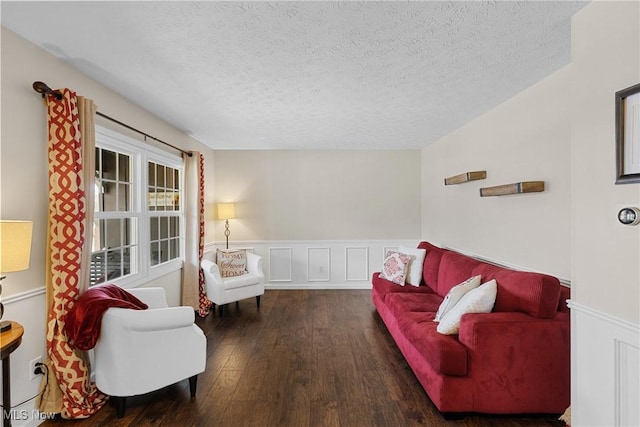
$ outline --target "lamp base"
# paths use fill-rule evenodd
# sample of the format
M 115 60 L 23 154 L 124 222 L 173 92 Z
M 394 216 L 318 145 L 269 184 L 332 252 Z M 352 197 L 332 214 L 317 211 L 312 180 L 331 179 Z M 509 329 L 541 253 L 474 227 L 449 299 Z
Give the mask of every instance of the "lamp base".
M 3 332 L 10 330 L 12 327 L 12 323 L 9 321 L 4 321 L 0 322 L 0 333 Z

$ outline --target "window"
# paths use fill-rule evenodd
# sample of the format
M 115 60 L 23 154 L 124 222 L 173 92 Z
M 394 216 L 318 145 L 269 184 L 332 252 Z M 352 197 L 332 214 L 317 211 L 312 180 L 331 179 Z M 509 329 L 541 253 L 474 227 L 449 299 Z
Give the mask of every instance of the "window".
M 180 257 L 180 220 L 181 216 L 180 185 L 180 170 L 154 162 L 148 162 L 148 183 L 149 187 L 147 197 L 150 222 L 151 265 L 156 265 Z
M 120 283 L 141 282 L 180 268 L 182 263 L 184 214 L 182 204 L 182 185 L 183 159 L 113 132 L 98 127 L 96 143 L 94 236 L 93 240 L 90 279 L 90 285 L 116 280 Z
M 132 181 L 132 155 L 118 152 L 97 146 L 95 150 L 96 165 L 95 176 L 95 205 L 90 285 L 112 280 L 136 272 L 138 261 L 137 246 L 138 248 L 137 224 L 139 216 L 132 208 L 132 193 L 137 190 L 138 185 Z

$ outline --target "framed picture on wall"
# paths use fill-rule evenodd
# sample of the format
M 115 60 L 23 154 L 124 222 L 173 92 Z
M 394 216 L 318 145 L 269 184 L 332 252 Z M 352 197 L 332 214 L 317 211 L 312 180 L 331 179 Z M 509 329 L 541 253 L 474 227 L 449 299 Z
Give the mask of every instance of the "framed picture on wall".
M 640 83 L 615 93 L 616 138 L 616 184 L 640 183 Z

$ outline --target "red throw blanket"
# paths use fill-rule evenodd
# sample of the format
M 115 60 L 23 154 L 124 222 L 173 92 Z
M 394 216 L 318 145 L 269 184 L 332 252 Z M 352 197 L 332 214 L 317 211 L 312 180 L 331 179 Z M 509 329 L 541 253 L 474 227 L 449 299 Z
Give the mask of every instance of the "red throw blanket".
M 130 293 L 115 285 L 107 284 L 91 288 L 82 294 L 68 313 L 65 318 L 64 330 L 72 347 L 82 350 L 88 350 L 94 347 L 100 334 L 101 322 L 104 313 L 108 308 L 113 307 L 128 308 L 138 310 L 143 310 L 148 308 L 148 306 Z

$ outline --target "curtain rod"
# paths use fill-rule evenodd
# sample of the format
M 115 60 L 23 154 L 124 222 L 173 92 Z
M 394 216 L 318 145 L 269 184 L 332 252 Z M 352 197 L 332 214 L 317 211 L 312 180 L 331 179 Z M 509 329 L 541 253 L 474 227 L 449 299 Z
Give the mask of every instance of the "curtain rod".
M 193 152 L 186 151 L 179 148 L 173 145 L 148 134 L 120 121 L 98 111 L 96 111 L 96 115 L 100 116 L 121 126 L 138 133 L 142 135 L 146 138 L 152 139 L 160 143 L 170 147 L 176 150 L 186 154 L 191 157 Z M 37 92 L 41 94 L 43 98 L 49 94 L 53 96 L 58 100 L 62 100 L 62 94 L 58 91 L 52 89 L 44 83 L 39 81 L 33 82 L 33 89 Z

